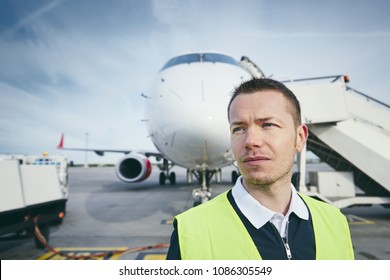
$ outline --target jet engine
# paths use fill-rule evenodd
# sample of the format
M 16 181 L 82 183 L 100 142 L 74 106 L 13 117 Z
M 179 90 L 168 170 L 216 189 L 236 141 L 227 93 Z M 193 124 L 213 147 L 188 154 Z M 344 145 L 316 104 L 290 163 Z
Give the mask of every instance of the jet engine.
M 150 176 L 152 169 L 151 163 L 147 157 L 142 154 L 136 153 L 132 153 L 124 157 L 119 160 L 115 168 L 117 177 L 124 182 L 129 183 L 138 182 L 142 181 L 146 179 Z

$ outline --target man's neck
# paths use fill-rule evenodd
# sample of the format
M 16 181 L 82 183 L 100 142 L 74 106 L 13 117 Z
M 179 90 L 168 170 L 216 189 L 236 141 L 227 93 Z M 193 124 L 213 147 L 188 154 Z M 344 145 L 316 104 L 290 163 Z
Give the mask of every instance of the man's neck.
M 276 184 L 264 186 L 251 186 L 245 183 L 244 179 L 242 183 L 247 192 L 265 207 L 273 211 L 281 214 L 286 215 L 289 209 L 292 194 L 290 182 Z

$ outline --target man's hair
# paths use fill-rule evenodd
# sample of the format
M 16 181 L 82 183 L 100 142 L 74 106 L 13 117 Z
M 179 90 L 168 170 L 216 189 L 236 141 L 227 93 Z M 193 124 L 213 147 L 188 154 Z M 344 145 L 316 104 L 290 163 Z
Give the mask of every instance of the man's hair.
M 249 94 L 261 91 L 270 90 L 281 93 L 288 101 L 291 105 L 293 109 L 292 115 L 295 125 L 297 126 L 301 124 L 301 111 L 300 104 L 298 100 L 291 90 L 288 89 L 285 85 L 278 81 L 266 78 L 253 78 L 253 79 L 246 81 L 241 84 L 235 89 L 228 105 L 227 114 L 228 112 L 228 120 L 229 118 L 229 114 L 231 105 L 233 101 L 238 95 L 245 94 Z

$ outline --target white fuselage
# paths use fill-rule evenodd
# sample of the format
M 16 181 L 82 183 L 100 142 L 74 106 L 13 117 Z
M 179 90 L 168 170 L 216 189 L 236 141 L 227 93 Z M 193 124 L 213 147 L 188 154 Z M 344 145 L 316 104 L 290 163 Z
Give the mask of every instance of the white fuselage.
M 230 164 L 234 161 L 230 147 L 230 135 L 227 117 L 227 106 L 234 88 L 243 81 L 250 78 L 250 74 L 237 64 L 221 62 L 204 61 L 198 61 L 187 63 L 180 62 L 164 68 L 158 74 L 149 92 L 146 107 L 146 116 L 148 129 L 153 142 L 162 155 L 177 165 L 193 170 L 221 168 Z M 202 54 L 190 54 L 189 57 L 197 55 L 202 56 Z M 185 60 L 186 56 L 179 57 Z M 216 53 L 217 57 L 222 55 Z

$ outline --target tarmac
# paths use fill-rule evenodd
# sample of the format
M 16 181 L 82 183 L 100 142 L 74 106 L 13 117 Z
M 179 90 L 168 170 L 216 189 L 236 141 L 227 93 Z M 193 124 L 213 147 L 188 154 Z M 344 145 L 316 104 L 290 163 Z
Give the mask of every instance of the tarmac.
M 177 184 L 173 186 L 169 185 L 159 186 L 158 181 L 159 170 L 155 167 L 149 179 L 143 182 L 131 184 L 127 184 L 118 180 L 113 167 L 99 167 L 93 168 L 71 167 L 69 171 L 69 179 L 70 193 L 67 205 L 66 217 L 61 225 L 51 226 L 50 235 L 46 249 L 36 249 L 33 236 L 29 235 L 12 235 L 0 237 L 0 260 L 42 260 L 82 258 L 135 260 L 146 259 L 165 259 L 171 233 L 173 229 L 172 220 L 174 216 L 192 207 L 194 201 L 192 197 L 192 191 L 198 185 L 186 183 L 186 170 L 177 167 L 173 168 L 177 175 Z M 390 209 L 386 209 L 381 206 L 350 208 L 341 210 L 347 217 L 349 221 L 356 260 L 390 260 Z M 223 170 L 222 184 L 212 183 L 213 197 L 231 187 L 231 169 Z

